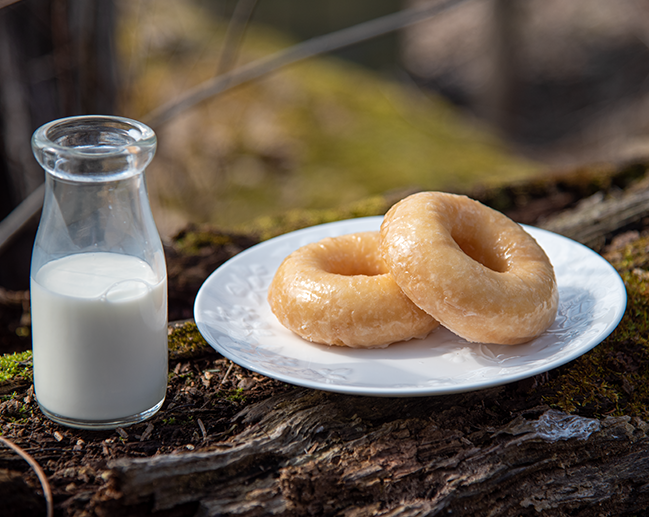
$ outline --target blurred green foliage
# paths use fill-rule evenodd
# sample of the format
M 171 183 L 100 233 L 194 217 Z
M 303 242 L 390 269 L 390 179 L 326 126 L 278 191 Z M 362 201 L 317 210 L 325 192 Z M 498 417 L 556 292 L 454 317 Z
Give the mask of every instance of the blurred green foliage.
M 466 118 L 437 97 L 354 64 L 332 57 L 320 57 L 283 69 L 255 83 L 236 88 L 187 111 L 158 129 L 159 151 L 147 174 L 155 217 L 164 235 L 172 233 L 188 222 L 209 223 L 227 229 L 263 216 L 275 216 L 293 208 L 330 209 L 397 189 L 466 190 L 478 184 L 495 184 L 528 177 L 539 172 L 539 165 L 513 155 L 496 136 Z M 215 74 L 226 23 L 192 3 L 161 1 L 145 3 L 147 13 L 126 7 L 120 27 L 120 50 L 125 69 L 130 71 L 123 93 L 122 110 L 124 115 L 139 118 Z M 291 39 L 262 26 L 250 26 L 240 53 L 239 64 L 249 62 L 291 45 Z

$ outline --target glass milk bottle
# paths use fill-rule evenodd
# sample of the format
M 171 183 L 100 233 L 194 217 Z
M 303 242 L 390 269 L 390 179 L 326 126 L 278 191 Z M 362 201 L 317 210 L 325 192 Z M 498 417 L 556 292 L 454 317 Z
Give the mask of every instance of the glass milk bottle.
M 43 413 L 52 420 L 68 426 L 89 429 L 108 429 L 134 424 L 151 416 L 160 408 L 165 398 L 167 381 L 167 278 L 163 249 L 148 202 L 144 173 L 156 150 L 156 136 L 152 130 L 139 122 L 117 117 L 83 116 L 52 121 L 38 129 L 31 140 L 34 154 L 46 173 L 46 191 L 41 219 L 34 245 L 31 268 L 31 299 L 35 396 Z

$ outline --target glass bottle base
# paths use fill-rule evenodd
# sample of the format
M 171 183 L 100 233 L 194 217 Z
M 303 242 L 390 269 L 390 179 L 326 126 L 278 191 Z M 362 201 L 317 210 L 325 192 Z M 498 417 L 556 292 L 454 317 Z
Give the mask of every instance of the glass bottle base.
M 151 408 L 143 412 L 125 417 L 107 420 L 96 420 L 88 421 L 68 418 L 51 412 L 39 404 L 40 409 L 46 417 L 55 422 L 68 427 L 87 430 L 110 430 L 130 426 L 141 422 L 151 417 L 161 409 L 165 399 L 164 397 L 160 402 Z

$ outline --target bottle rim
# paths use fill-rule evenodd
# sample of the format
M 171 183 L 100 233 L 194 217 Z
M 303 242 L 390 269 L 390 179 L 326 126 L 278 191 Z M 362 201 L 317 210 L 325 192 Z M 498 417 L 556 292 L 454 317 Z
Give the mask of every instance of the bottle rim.
M 123 117 L 102 115 L 82 115 L 53 120 L 39 127 L 32 136 L 32 149 L 37 160 L 47 172 L 59 178 L 73 181 L 92 182 L 119 179 L 139 174 L 153 158 L 158 140 L 153 130 L 144 123 Z

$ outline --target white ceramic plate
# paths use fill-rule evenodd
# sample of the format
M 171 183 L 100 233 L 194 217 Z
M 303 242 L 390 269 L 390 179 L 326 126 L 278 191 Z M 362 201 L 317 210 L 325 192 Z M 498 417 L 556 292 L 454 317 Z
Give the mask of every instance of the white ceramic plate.
M 281 236 L 255 246 L 237 255 L 217 269 L 204 283 L 197 296 L 194 309 L 195 320 L 202 335 L 219 353 L 245 368 L 282 381 L 306 387 L 343 393 L 377 396 L 426 396 L 462 392 L 500 385 L 545 372 L 577 358 L 601 342 L 618 325 L 626 306 L 626 290 L 620 277 L 608 262 L 588 248 L 562 236 L 531 227 L 524 227 L 546 251 L 555 269 L 560 293 L 560 303 L 556 321 L 545 333 L 530 343 L 514 346 L 475 344 L 469 343 L 441 327 L 433 331 L 426 339 L 397 343 L 383 349 L 354 349 L 314 344 L 302 339 L 282 326 L 271 312 L 266 299 L 268 286 L 282 260 L 295 249 L 328 236 L 379 229 L 382 217 L 370 217 L 320 225 Z

